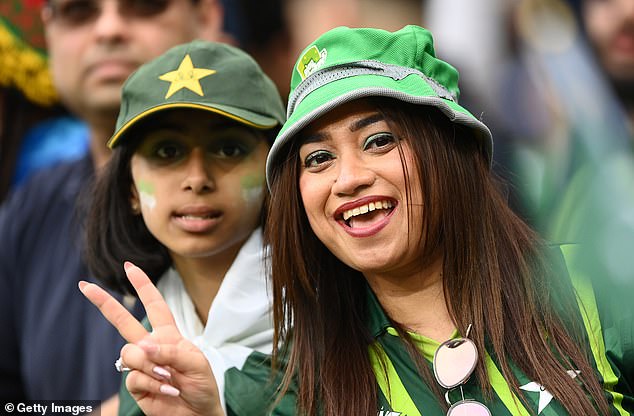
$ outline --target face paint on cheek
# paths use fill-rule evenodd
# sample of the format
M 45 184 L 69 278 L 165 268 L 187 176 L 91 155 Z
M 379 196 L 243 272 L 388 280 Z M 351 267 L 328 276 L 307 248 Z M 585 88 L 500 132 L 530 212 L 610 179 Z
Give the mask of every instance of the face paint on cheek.
M 241 180 L 242 196 L 244 200 L 248 205 L 257 204 L 261 202 L 263 194 L 264 188 L 264 176 L 260 174 L 251 174 L 244 176 Z
M 146 207 L 150 210 L 153 210 L 156 205 L 156 201 L 154 185 L 152 183 L 145 181 L 139 181 L 137 188 L 141 205 Z

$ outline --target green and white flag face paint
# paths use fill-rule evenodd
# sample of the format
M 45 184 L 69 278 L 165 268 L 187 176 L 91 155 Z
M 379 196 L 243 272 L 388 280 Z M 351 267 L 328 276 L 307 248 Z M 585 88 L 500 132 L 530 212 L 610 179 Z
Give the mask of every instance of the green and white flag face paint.
M 261 174 L 250 174 L 244 176 L 241 180 L 242 196 L 245 201 L 248 205 L 261 202 L 263 195 L 265 177 Z
M 155 188 L 153 184 L 149 182 L 145 181 L 139 181 L 137 188 L 141 205 L 146 207 L 150 210 L 154 209 L 156 205 Z

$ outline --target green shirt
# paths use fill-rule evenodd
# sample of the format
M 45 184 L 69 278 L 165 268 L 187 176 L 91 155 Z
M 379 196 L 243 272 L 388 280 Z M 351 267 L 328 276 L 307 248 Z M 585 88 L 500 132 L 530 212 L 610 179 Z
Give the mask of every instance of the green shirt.
M 601 378 L 605 393 L 611 404 L 613 415 L 634 415 L 634 400 L 631 388 L 634 378 L 634 348 L 632 308 L 626 310 L 610 301 L 610 292 L 603 292 L 601 288 L 592 288 L 591 283 L 573 268 L 575 263 L 571 261 L 569 268 L 571 281 L 578 295 L 579 311 L 578 319 L 583 319 L 593 356 L 592 364 Z M 368 326 L 374 336 L 376 349 L 370 348 L 370 358 L 373 364 L 379 388 L 379 401 L 376 412 L 380 416 L 445 416 L 436 396 L 432 393 L 418 373 L 416 367 L 373 293 L 368 289 L 368 303 L 369 307 Z M 269 409 L 274 397 L 278 380 L 270 381 L 270 360 L 262 354 L 253 354 L 241 369 L 230 369 L 225 375 L 226 384 L 225 395 L 229 415 L 250 416 L 271 414 L 289 416 L 296 414 L 294 386 L 271 413 Z M 565 409 L 536 383 L 529 379 L 515 367 L 514 372 L 525 392 L 524 397 L 530 411 L 515 397 L 492 357 L 485 353 L 485 363 L 494 395 L 492 400 L 486 401 L 472 378 L 463 388 L 464 397 L 485 403 L 493 415 L 524 415 L 537 414 L 545 416 L 567 415 Z M 430 365 L 439 343 L 418 335 L 412 335 Z M 556 253 L 561 259 L 562 264 L 574 256 L 574 246 L 563 246 Z M 387 365 L 386 371 L 379 364 L 379 353 Z M 450 396 L 453 403 L 458 400 L 458 396 Z

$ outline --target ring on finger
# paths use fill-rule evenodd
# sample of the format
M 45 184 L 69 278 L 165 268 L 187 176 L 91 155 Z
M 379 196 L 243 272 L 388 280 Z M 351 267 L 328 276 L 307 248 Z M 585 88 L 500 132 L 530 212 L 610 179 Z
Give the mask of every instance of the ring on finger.
M 124 365 L 121 357 L 119 357 L 115 362 L 114 364 L 116 371 L 121 373 L 122 372 L 129 371 L 132 369 Z

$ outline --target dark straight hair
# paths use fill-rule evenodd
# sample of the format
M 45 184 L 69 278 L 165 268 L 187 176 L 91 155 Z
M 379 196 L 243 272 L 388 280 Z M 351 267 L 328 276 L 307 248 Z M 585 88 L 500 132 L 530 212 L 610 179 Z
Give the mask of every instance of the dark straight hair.
M 131 261 L 143 269 L 154 283 L 170 266 L 172 261 L 166 248 L 150 233 L 141 215 L 132 211 L 131 204 L 133 182 L 131 172 L 130 162 L 138 143 L 126 144 L 114 148 L 110 160 L 97 175 L 92 194 L 92 201 L 89 208 L 85 229 L 85 256 L 87 264 L 94 276 L 110 288 L 123 293 L 136 294 L 127 279 L 123 269 L 123 262 L 127 260 Z
M 451 122 L 436 109 L 411 105 L 388 99 L 370 99 L 383 114 L 395 133 L 411 147 L 423 197 L 424 230 L 421 234 L 421 264 L 425 265 L 442 254 L 444 294 L 450 314 L 462 334 L 470 323 L 476 328 L 471 337 L 477 345 L 483 363 L 485 350 L 497 359 L 502 374 L 521 401 L 527 402 L 511 369 L 512 362 L 530 378 L 545 386 L 570 414 L 581 415 L 609 414 L 608 405 L 590 362 L 590 355 L 582 323 L 567 317 L 578 316 L 579 312 L 570 282 L 558 276 L 554 266 L 544 254 L 545 244 L 508 206 L 490 169 L 481 146 L 468 129 Z M 302 134 L 288 145 L 272 175 L 271 200 L 264 240 L 270 245 L 275 327 L 273 360 L 274 366 L 288 359 L 280 394 L 284 393 L 295 376 L 298 383 L 298 410 L 300 414 L 333 416 L 340 414 L 361 415 L 376 414 L 378 401 L 377 384 L 368 353 L 374 342 L 367 329 L 366 286 L 364 277 L 341 262 L 317 239 L 308 222 L 299 190 L 300 161 L 298 155 Z M 427 384 L 435 391 L 442 406 L 446 406 L 426 364 L 403 326 L 393 322 Z M 484 364 L 476 367 L 477 382 L 488 399 L 493 396 Z M 573 368 L 581 370 L 579 377 L 574 380 L 565 372 Z M 409 188 L 418 182 L 406 177 Z

